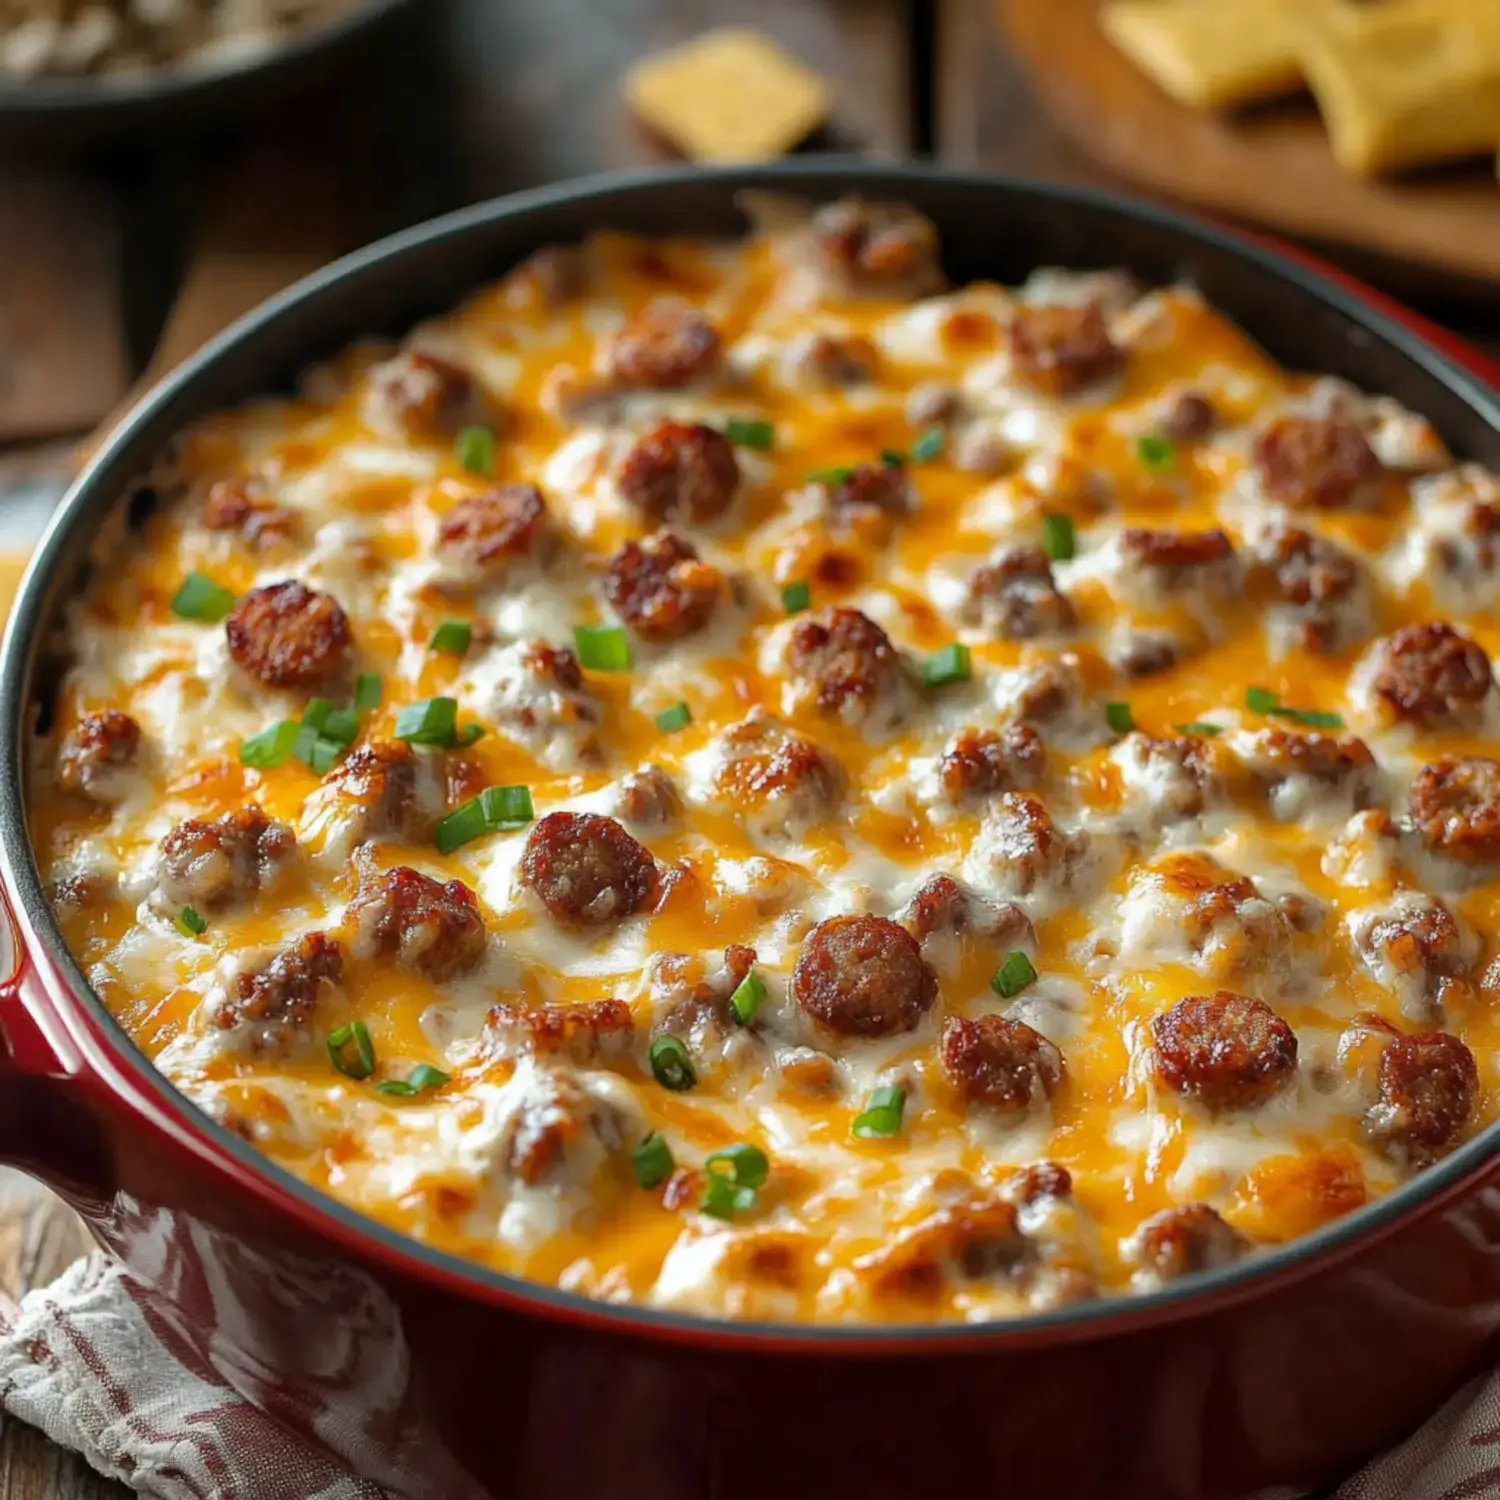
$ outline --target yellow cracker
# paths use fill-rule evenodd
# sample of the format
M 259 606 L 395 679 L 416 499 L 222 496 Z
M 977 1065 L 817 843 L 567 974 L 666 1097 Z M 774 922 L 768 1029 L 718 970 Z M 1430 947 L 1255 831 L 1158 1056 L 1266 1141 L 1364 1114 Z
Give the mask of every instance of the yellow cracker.
M 1334 154 L 1347 170 L 1367 174 L 1485 152 L 1500 142 L 1500 5 L 1493 0 L 1391 0 L 1356 12 L 1306 16 L 1294 24 L 1292 35 L 1297 54 L 1322 112 Z
M 1303 79 L 1286 25 L 1291 15 L 1304 8 L 1323 9 L 1335 0 L 1112 0 L 1101 10 L 1100 23 L 1114 44 L 1165 91 L 1183 103 L 1200 108 L 1221 108 L 1277 96 L 1299 88 Z
M 718 29 L 680 47 L 637 63 L 626 76 L 623 89 L 630 105 L 645 122 L 691 158 L 719 161 L 770 160 L 796 145 L 821 123 L 827 111 L 827 93 L 821 78 L 769 38 L 750 30 Z

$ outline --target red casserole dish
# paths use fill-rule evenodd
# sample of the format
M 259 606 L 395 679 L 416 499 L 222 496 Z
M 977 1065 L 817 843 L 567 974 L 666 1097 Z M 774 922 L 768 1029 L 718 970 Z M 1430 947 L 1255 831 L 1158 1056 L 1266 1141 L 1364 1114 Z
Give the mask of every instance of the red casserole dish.
M 1013 1496 L 1232 1497 L 1325 1484 L 1413 1428 L 1500 1345 L 1500 1218 L 1494 1126 L 1387 1198 L 1282 1249 L 1153 1294 L 987 1325 L 842 1328 L 725 1323 L 595 1303 L 436 1253 L 353 1213 L 278 1169 L 189 1104 L 147 1063 L 93 995 L 62 940 L 43 894 L 25 823 L 24 740 L 45 708 L 51 621 L 74 589 L 97 524 L 171 434 L 220 406 L 286 385 L 300 368 L 362 334 L 398 332 L 539 248 L 606 227 L 643 232 L 736 233 L 735 193 L 752 185 L 824 200 L 847 193 L 908 201 L 936 221 L 953 274 L 1018 281 L 1032 266 L 1127 267 L 1149 282 L 1189 279 L 1287 365 L 1335 373 L 1428 415 L 1456 453 L 1500 469 L 1500 369 L 1376 295 L 1288 253 L 1139 204 L 1002 179 L 913 168 L 825 164 L 613 178 L 514 198 L 451 216 L 342 261 L 242 321 L 159 388 L 116 433 L 65 499 L 24 580 L 0 660 L 0 860 L 21 964 L 0 995 L 5 1051 L 0 1156 L 54 1185 L 135 1273 L 160 1325 L 253 1402 L 393 1492 L 417 1500 L 496 1496 L 758 1497 L 774 1487 L 834 1497 L 900 1489 L 944 1495 L 981 1484 Z

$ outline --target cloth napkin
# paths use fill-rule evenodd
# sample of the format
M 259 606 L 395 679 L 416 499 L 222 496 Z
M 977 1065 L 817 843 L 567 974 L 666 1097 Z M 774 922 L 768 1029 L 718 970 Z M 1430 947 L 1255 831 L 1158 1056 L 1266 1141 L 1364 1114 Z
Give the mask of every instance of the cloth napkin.
M 394 1500 L 387 1491 L 342 1469 L 323 1451 L 289 1434 L 196 1361 L 185 1363 L 174 1346 L 160 1338 L 128 1273 L 110 1258 L 95 1253 L 76 1262 L 54 1284 L 28 1294 L 19 1305 L 0 1298 L 0 1401 L 9 1414 L 41 1429 L 54 1441 L 81 1454 L 99 1472 L 158 1500 Z M 1500 1377 L 1500 1372 L 1471 1381 L 1416 1434 L 1342 1485 L 1330 1500 L 1472 1500 L 1500 1494 Z M 1278 1490 L 1260 1500 L 1291 1500 L 1292 1491 Z

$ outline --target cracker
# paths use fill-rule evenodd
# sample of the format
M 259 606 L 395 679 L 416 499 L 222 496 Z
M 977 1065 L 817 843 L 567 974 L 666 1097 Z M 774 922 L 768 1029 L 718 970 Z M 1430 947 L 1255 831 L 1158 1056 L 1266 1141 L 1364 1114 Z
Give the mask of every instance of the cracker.
M 1218 109 L 1275 97 L 1301 88 L 1302 74 L 1288 31 L 1288 19 L 1301 8 L 1322 9 L 1336 0 L 1113 0 L 1102 9 L 1099 22 L 1113 43 L 1169 95 L 1192 107 Z
M 1293 45 L 1321 111 L 1335 157 L 1348 170 L 1365 175 L 1488 152 L 1500 141 L 1500 5 L 1494 0 L 1389 0 L 1382 5 L 1301 17 L 1292 28 Z
M 626 74 L 623 93 L 638 117 L 689 157 L 711 161 L 751 161 L 775 158 L 799 143 L 825 119 L 828 93 L 821 78 L 769 38 L 750 30 L 724 28 L 712 31 L 687 44 L 638 63 Z

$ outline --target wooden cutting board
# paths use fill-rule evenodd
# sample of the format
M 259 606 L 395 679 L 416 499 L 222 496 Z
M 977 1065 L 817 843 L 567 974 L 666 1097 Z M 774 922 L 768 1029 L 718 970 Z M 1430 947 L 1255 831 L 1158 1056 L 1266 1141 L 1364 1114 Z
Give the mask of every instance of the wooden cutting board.
M 1111 45 L 1096 23 L 1100 0 L 995 0 L 1011 49 L 1026 69 L 1051 120 L 1073 141 L 1115 172 L 1158 191 L 1298 235 L 1355 245 L 1383 256 L 1420 262 L 1451 273 L 1500 281 L 1500 189 L 1491 159 L 1393 181 L 1369 182 L 1345 174 L 1331 156 L 1317 111 L 1307 99 L 1227 115 L 1201 114 L 1172 100 Z

